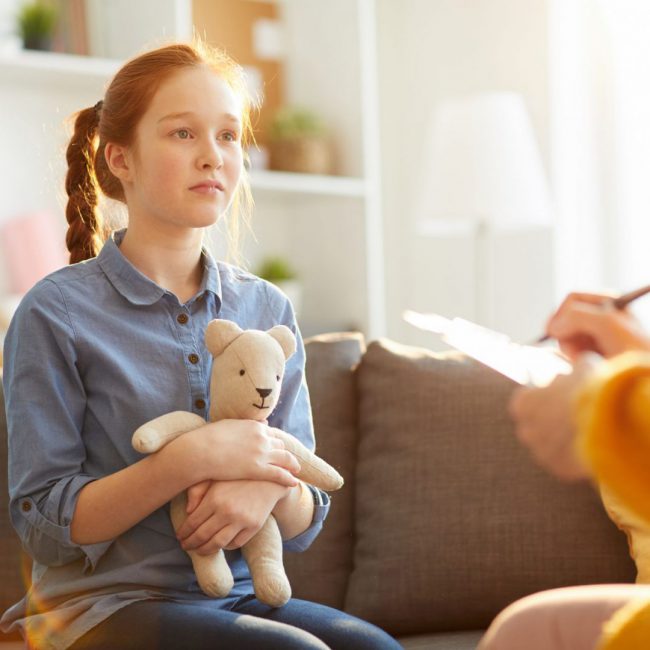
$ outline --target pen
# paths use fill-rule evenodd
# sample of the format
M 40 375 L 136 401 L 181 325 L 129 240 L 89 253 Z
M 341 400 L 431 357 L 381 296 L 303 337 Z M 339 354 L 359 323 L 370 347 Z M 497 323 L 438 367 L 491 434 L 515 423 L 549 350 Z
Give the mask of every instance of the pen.
M 649 293 L 650 293 L 650 284 L 642 287 L 606 301 L 602 304 L 615 308 L 613 309 L 621 310 L 635 300 Z M 542 343 L 550 339 L 550 335 L 546 334 L 536 340 L 535 343 Z

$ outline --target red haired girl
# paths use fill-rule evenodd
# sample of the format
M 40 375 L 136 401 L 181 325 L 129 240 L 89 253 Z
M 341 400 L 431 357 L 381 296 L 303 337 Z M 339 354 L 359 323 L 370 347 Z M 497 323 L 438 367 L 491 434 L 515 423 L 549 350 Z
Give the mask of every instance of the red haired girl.
M 272 511 L 290 550 L 304 550 L 318 534 L 329 507 L 327 495 L 301 486 L 295 477 L 297 462 L 269 429 L 282 428 L 313 448 L 314 438 L 304 374 L 304 350 L 290 302 L 271 285 L 231 265 L 214 261 L 202 244 L 203 230 L 225 215 L 235 219 L 248 194 L 242 151 L 251 131 L 250 108 L 241 68 L 224 54 L 202 46 L 176 44 L 148 52 L 124 64 L 100 102 L 79 112 L 67 153 L 67 241 L 72 264 L 37 283 L 20 304 L 6 337 L 4 376 L 10 455 L 10 507 L 12 522 L 34 561 L 32 585 L 24 599 L 3 614 L 3 630 L 20 629 L 33 646 L 49 648 L 141 649 L 202 648 L 399 648 L 396 642 L 378 628 L 333 609 L 294 599 L 274 610 L 254 598 L 249 572 L 238 549 L 253 536 Z M 210 359 L 201 335 L 214 317 L 234 320 L 241 328 L 267 329 L 279 323 L 289 326 L 298 338 L 298 350 L 288 363 L 282 387 L 283 398 L 266 425 L 247 421 L 214 422 L 172 441 L 159 452 L 144 458 L 130 447 L 131 435 L 141 424 L 171 410 L 190 410 L 207 418 Z M 229 597 L 210 599 L 198 588 L 186 549 L 209 553 L 224 548 L 236 583 Z M 113 232 L 102 222 L 96 205 L 101 194 L 126 204 L 129 227 Z M 176 538 L 166 505 L 173 496 L 189 488 L 188 518 Z

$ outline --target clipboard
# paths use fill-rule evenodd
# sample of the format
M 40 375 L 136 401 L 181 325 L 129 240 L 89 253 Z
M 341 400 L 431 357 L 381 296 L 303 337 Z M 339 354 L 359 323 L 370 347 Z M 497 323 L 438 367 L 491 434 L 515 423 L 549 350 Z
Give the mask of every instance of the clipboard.
M 572 364 L 556 350 L 513 342 L 507 335 L 487 328 L 458 317 L 451 319 L 435 314 L 425 314 L 409 310 L 403 312 L 403 320 L 420 329 L 438 334 L 445 343 L 521 385 L 533 387 L 542 387 L 548 385 L 558 374 L 569 374 L 572 370 Z

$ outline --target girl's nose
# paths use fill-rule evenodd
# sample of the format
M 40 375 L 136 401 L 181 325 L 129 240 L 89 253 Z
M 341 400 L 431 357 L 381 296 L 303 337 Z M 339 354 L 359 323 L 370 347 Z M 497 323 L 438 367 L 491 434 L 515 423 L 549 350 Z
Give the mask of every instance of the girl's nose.
M 215 143 L 211 143 L 210 145 L 206 145 L 199 158 L 198 165 L 202 170 L 211 169 L 219 169 L 223 164 L 223 158 L 219 149 Z

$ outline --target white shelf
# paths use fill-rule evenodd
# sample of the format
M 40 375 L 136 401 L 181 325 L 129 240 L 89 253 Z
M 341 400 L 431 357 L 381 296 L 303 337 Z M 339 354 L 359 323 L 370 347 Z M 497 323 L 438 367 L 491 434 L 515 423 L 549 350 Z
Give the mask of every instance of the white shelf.
M 356 197 L 363 198 L 366 193 L 366 183 L 363 179 L 357 178 L 283 172 L 275 171 L 253 171 L 250 174 L 252 189 L 287 193 L 325 195 L 344 197 Z
M 0 54 L 0 78 L 9 79 L 20 79 L 32 82 L 37 81 L 61 84 L 70 82 L 89 81 L 104 82 L 115 74 L 123 62 L 117 60 L 58 53 L 22 50 L 18 52 L 9 54 L 5 53 Z

